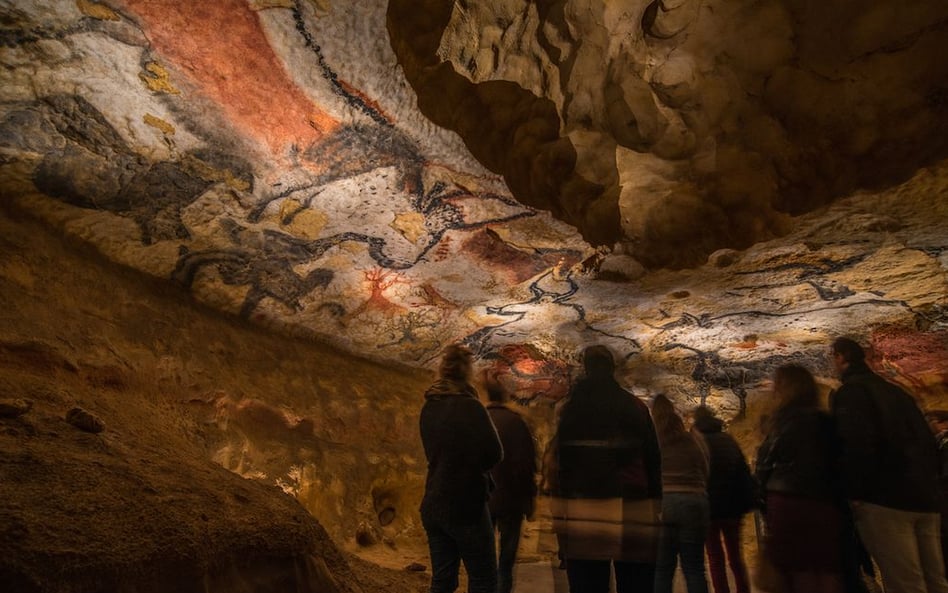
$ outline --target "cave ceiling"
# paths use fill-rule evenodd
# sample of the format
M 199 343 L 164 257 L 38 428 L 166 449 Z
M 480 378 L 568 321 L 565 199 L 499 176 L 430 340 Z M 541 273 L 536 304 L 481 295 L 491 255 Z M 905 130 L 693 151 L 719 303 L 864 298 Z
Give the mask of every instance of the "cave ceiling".
M 149 0 L 8 0 L 0 2 L 0 168 L 3 203 L 93 247 L 108 259 L 180 285 L 202 303 L 280 332 L 325 341 L 345 351 L 381 360 L 431 368 L 444 344 L 461 340 L 510 377 L 522 399 L 561 397 L 581 346 L 602 342 L 618 353 L 631 379 L 691 398 L 719 397 L 721 407 L 732 408 L 779 363 L 796 360 L 826 370 L 823 353 L 829 337 L 848 332 L 875 345 L 880 363 L 919 388 L 945 387 L 948 296 L 948 5 L 942 0 L 813 3 L 794 0 L 517 1 Z

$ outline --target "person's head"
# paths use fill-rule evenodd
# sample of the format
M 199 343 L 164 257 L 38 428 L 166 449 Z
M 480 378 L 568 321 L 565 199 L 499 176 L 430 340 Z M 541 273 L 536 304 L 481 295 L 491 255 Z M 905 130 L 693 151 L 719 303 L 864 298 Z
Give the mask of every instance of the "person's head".
M 696 422 L 700 421 L 711 420 L 716 419 L 716 415 L 712 409 L 705 405 L 700 405 L 693 410 L 693 417 Z
M 489 401 L 495 403 L 504 403 L 509 400 L 509 395 L 507 390 L 495 373 L 490 372 L 484 374 L 484 385 Z
M 706 432 L 720 431 L 723 426 L 723 422 L 717 417 L 712 409 L 705 405 L 700 405 L 693 410 L 693 421 L 694 425 L 699 431 Z
M 615 368 L 614 358 L 611 351 L 605 346 L 601 345 L 593 345 L 585 349 L 583 353 L 583 360 L 585 372 L 588 377 L 595 377 L 612 376 Z
M 804 367 L 797 365 L 786 365 L 780 367 L 775 371 L 773 381 L 773 388 L 780 408 L 791 407 L 817 407 L 819 403 L 819 391 L 813 375 Z
M 663 394 L 657 394 L 653 400 L 652 407 L 652 416 L 658 438 L 664 441 L 686 432 L 683 421 L 676 411 L 672 402 Z
M 469 382 L 473 369 L 473 352 L 468 348 L 460 344 L 454 344 L 447 347 L 444 352 L 439 369 L 440 378 L 456 381 Z
M 850 367 L 864 365 L 865 353 L 862 347 L 855 341 L 846 337 L 840 337 L 833 341 L 830 352 L 835 370 L 841 374 Z

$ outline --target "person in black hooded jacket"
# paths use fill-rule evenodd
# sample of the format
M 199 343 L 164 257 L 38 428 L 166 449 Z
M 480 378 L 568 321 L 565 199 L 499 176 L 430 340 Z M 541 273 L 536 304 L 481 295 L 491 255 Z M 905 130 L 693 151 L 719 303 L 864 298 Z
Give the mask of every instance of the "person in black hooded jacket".
M 708 406 L 700 406 L 694 410 L 694 429 L 701 433 L 710 455 L 710 471 L 708 479 L 708 493 L 711 521 L 706 548 L 714 593 L 730 593 L 725 564 L 725 549 L 728 563 L 734 576 L 736 593 L 750 593 L 749 575 L 741 553 L 741 530 L 742 516 L 752 509 L 756 492 L 756 485 L 745 456 L 735 439 L 723 431 L 724 424 Z
M 489 472 L 503 457 L 502 447 L 493 423 L 470 383 L 473 368 L 472 353 L 464 346 L 454 345 L 447 348 L 441 362 L 440 377 L 426 392 L 420 418 L 420 434 L 428 465 L 425 489 L 420 509 L 422 522 L 427 535 L 432 566 L 432 578 L 430 593 L 451 593 L 457 589 L 460 563 L 464 563 L 468 576 L 468 593 L 495 593 L 497 588 L 497 564 L 493 529 L 488 508 L 491 480 Z

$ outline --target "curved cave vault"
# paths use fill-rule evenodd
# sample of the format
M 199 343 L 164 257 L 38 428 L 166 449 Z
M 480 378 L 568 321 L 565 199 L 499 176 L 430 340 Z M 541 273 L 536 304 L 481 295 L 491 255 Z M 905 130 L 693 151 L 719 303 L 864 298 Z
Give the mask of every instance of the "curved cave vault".
M 765 403 L 767 381 L 776 365 L 805 363 L 830 384 L 824 345 L 835 335 L 852 334 L 873 347 L 875 367 L 912 388 L 927 407 L 948 407 L 944 370 L 948 365 L 948 165 L 945 161 L 945 3 L 837 3 L 699 1 L 610 3 L 589 0 L 520 2 L 352 2 L 237 0 L 187 4 L 168 0 L 55 0 L 14 5 L 0 17 L 0 185 L 4 213 L 0 263 L 5 315 L 0 346 L 24 361 L 43 430 L 59 431 L 60 408 L 78 403 L 104 416 L 108 428 L 157 408 L 154 430 L 179 436 L 196 473 L 206 459 L 260 483 L 253 500 L 279 489 L 294 495 L 340 541 L 380 542 L 414 534 L 423 463 L 416 437 L 417 401 L 444 345 L 462 341 L 509 385 L 543 443 L 552 431 L 554 405 L 565 396 L 583 346 L 601 342 L 617 353 L 621 380 L 642 397 L 666 391 L 686 410 L 705 401 L 729 418 Z M 141 393 L 156 407 L 138 409 L 121 386 L 140 373 L 162 389 Z M 109 428 L 104 442 L 121 451 L 137 431 Z M 33 221 L 72 242 L 53 250 Z M 114 274 L 131 279 L 120 292 L 107 290 Z M 102 256 L 120 267 L 88 268 Z M 78 447 L 100 442 L 70 433 Z M 173 294 L 156 304 L 149 293 Z
M 688 267 L 703 263 L 710 253 L 722 247 L 743 248 L 790 231 L 790 216 L 808 212 L 861 188 L 881 189 L 906 180 L 921 166 L 932 164 L 948 153 L 946 137 L 948 67 L 940 56 L 948 42 L 948 9 L 938 0 L 916 3 L 909 9 L 896 2 L 839 2 L 826 6 L 790 0 L 723 2 L 712 0 L 640 0 L 617 7 L 597 0 L 555 0 L 474 2 L 391 0 L 387 24 L 399 62 L 418 95 L 418 107 L 435 122 L 459 133 L 478 160 L 503 176 L 516 197 L 575 225 L 592 244 L 615 243 L 648 267 Z

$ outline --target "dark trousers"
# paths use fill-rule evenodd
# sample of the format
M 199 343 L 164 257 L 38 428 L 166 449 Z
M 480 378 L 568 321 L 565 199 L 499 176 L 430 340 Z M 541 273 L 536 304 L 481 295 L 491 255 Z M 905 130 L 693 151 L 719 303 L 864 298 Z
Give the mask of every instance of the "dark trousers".
M 705 546 L 710 520 L 710 512 L 707 498 L 705 494 L 672 492 L 665 494 L 662 500 L 662 527 L 656 564 L 656 578 L 655 593 L 671 593 L 673 589 L 673 579 L 679 558 L 688 593 L 708 593 L 704 562 Z
M 726 565 L 729 565 L 734 577 L 736 593 L 750 593 L 748 574 L 741 552 L 741 517 L 736 518 L 715 519 L 711 521 L 706 545 L 709 569 L 713 588 L 715 593 L 729 593 L 729 588 Z
M 497 593 L 497 564 L 494 539 L 494 533 L 486 503 L 481 515 L 472 521 L 462 522 L 451 520 L 441 517 L 431 517 L 422 512 L 422 522 L 427 535 L 430 557 L 432 565 L 432 577 L 430 593 L 453 593 L 458 587 L 459 564 L 463 561 L 468 577 L 468 593 Z
M 644 563 L 602 560 L 584 560 L 569 558 L 566 563 L 566 569 L 569 586 L 569 593 L 608 593 L 610 584 L 610 565 L 614 566 L 616 581 L 616 593 L 652 593 L 654 587 L 655 573 L 655 565 L 651 563 Z
M 513 571 L 517 556 L 523 519 L 523 514 L 511 516 L 499 516 L 494 518 L 494 525 L 499 534 L 498 584 L 498 593 L 510 593 L 513 585 Z
M 845 593 L 868 593 L 868 588 L 863 578 L 863 567 L 867 566 L 874 576 L 874 571 L 871 560 L 860 540 L 853 521 L 851 513 L 847 507 L 841 514 L 841 534 L 840 542 L 842 547 L 840 554 L 842 565 L 841 569 Z

